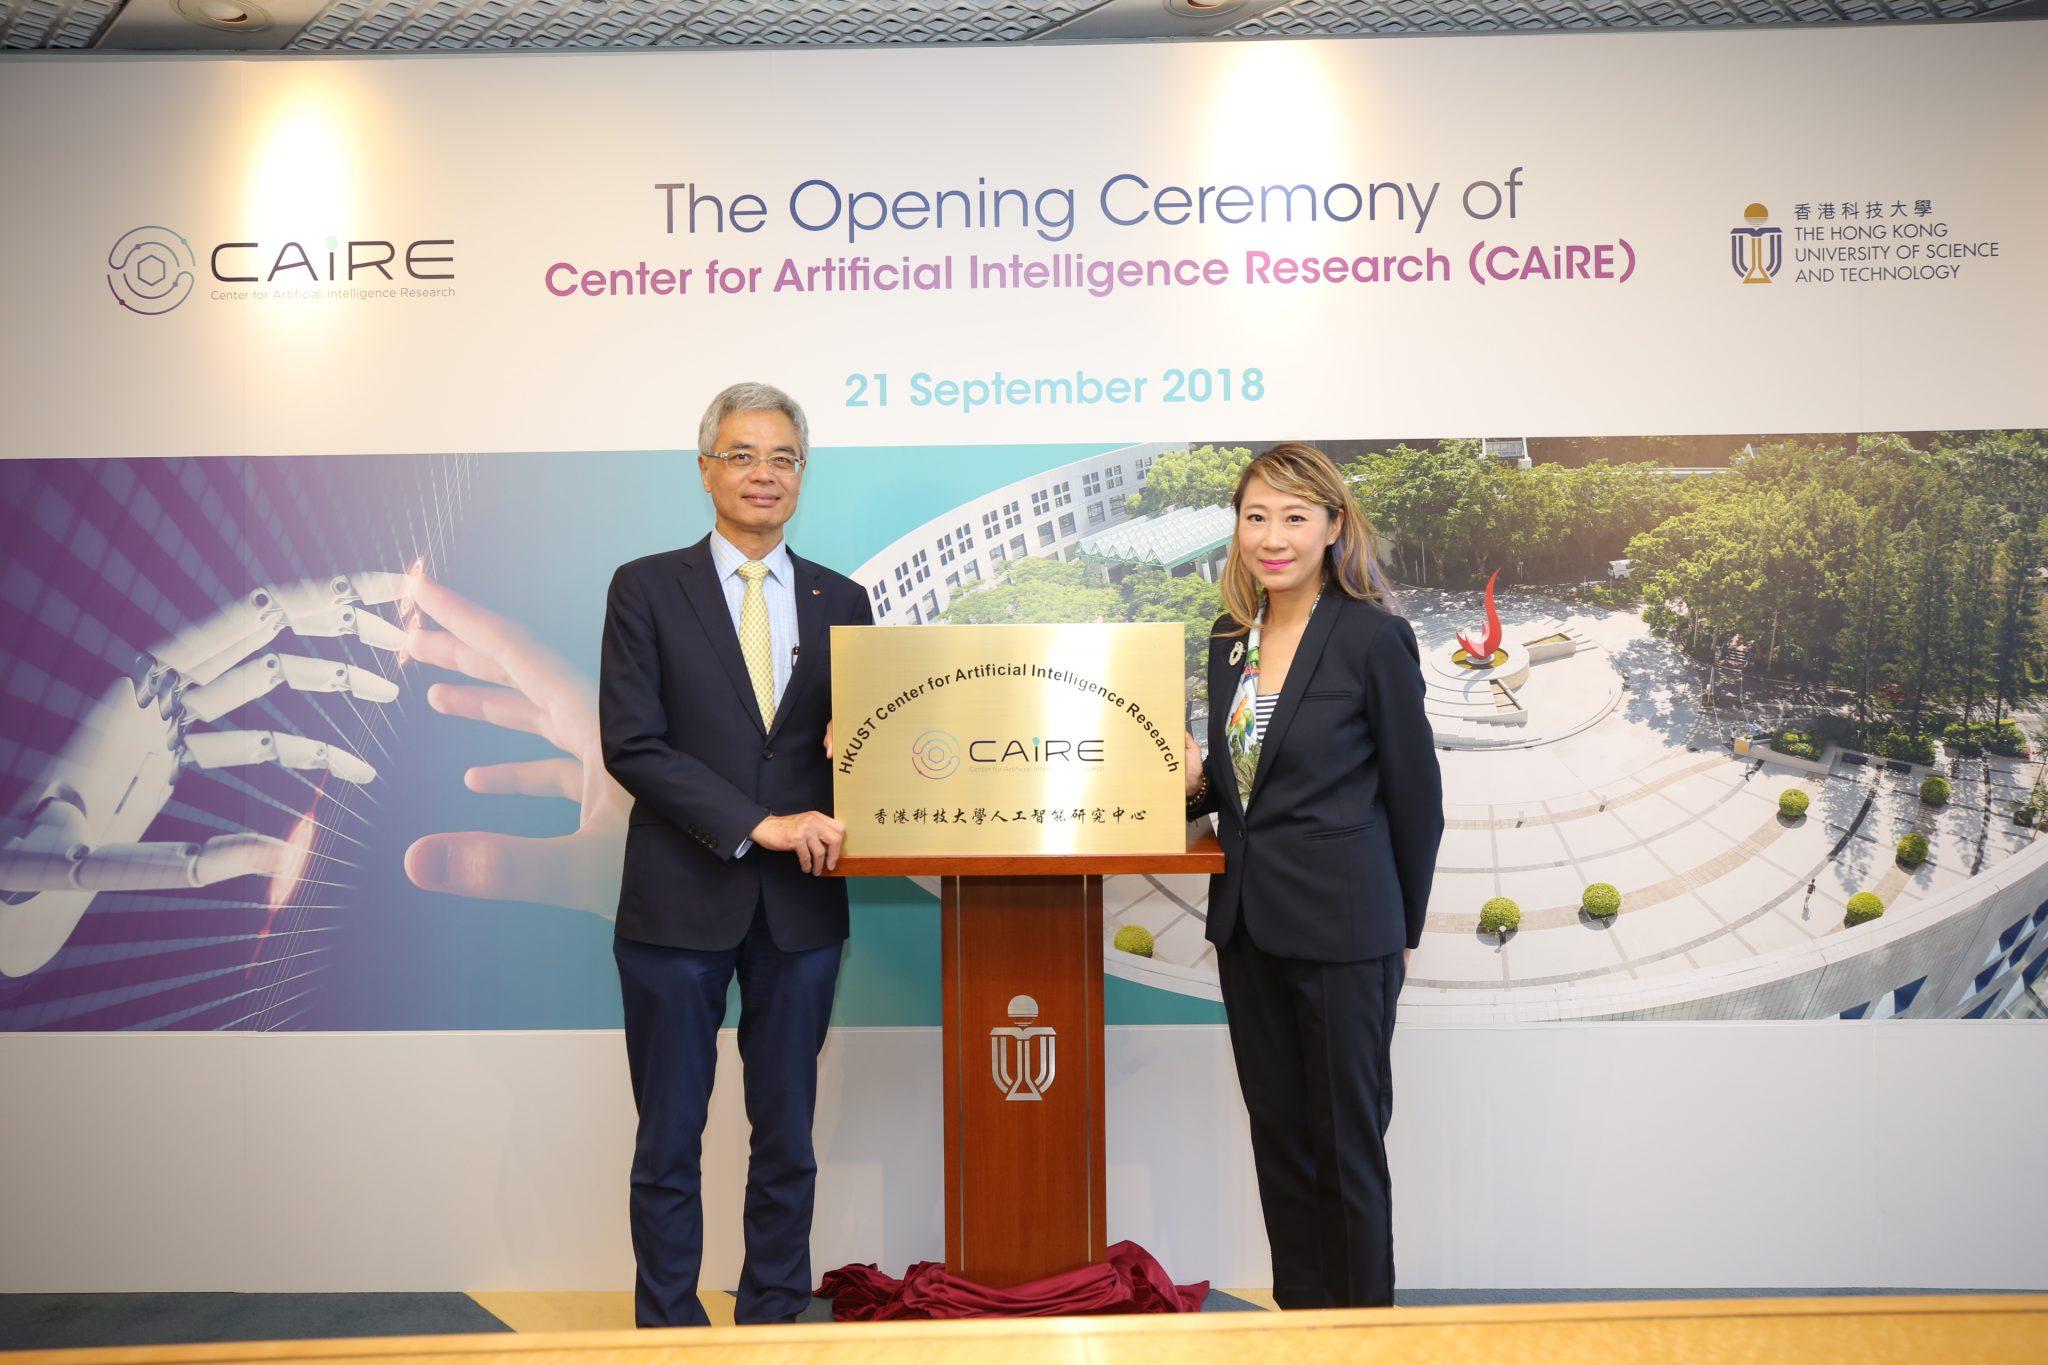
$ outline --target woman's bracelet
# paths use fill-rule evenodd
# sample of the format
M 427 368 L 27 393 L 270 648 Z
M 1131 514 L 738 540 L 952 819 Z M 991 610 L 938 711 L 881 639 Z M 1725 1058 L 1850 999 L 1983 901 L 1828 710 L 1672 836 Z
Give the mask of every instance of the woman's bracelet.
M 1190 810 L 1204 798 L 1208 789 L 1209 781 L 1206 772 L 1202 772 L 1197 790 L 1186 798 L 1186 806 Z

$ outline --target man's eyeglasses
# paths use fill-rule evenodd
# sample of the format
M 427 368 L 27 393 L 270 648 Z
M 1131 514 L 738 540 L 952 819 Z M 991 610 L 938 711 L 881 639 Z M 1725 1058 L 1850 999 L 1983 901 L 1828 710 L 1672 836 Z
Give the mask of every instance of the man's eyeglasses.
M 784 454 L 760 455 L 750 451 L 740 451 L 712 452 L 709 457 L 724 462 L 729 469 L 743 473 L 759 467 L 764 467 L 779 475 L 793 475 L 801 472 L 806 463 L 805 457 Z

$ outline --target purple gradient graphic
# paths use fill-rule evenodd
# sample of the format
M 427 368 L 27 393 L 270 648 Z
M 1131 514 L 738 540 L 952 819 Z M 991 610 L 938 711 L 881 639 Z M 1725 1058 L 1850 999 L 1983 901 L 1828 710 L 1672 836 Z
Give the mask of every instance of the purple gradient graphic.
M 0 812 L 11 813 L 0 839 L 23 832 L 21 804 L 118 682 L 177 632 L 235 610 L 255 588 L 437 563 L 469 470 L 464 456 L 313 459 L 50 460 L 0 462 L 0 725 Z M 23 976 L 0 979 L 0 1030 L 287 1027 L 307 1010 L 352 901 L 364 891 L 364 855 L 378 802 L 377 781 L 358 787 L 330 773 L 265 764 L 179 772 L 167 802 L 142 839 L 193 842 L 248 831 L 287 841 L 292 853 L 280 871 L 176 890 L 100 891 L 54 958 Z M 373 706 L 348 695 L 274 689 L 202 728 L 300 735 L 361 757 L 385 775 L 396 769 L 398 726 L 419 708 L 400 657 L 347 637 L 309 638 L 286 632 L 252 649 L 353 664 L 399 681 L 397 701 Z

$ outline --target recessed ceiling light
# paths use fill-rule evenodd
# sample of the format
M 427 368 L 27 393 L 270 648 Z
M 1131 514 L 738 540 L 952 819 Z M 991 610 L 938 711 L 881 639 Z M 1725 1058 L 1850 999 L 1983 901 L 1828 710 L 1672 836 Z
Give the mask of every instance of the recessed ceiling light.
M 182 17 L 195 24 L 210 28 L 241 32 L 250 32 L 268 28 L 273 20 L 267 10 L 252 0 L 174 0 L 174 7 Z
M 1162 0 L 1163 7 L 1171 15 L 1187 18 L 1212 19 L 1244 6 L 1248 0 Z

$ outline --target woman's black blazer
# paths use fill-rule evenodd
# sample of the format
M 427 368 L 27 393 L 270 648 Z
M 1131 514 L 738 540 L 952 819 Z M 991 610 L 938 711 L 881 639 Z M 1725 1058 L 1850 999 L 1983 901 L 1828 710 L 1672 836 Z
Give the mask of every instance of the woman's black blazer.
M 1310 617 L 1264 737 L 1249 816 L 1241 805 L 1223 729 L 1243 667 L 1229 658 L 1244 635 L 1225 635 L 1233 620 L 1220 617 L 1210 639 L 1207 792 L 1194 813 L 1215 811 L 1227 869 L 1211 877 L 1206 936 L 1220 946 L 1244 923 L 1261 949 L 1276 956 L 1335 962 L 1362 960 L 1419 945 L 1443 824 L 1441 777 L 1425 709 L 1418 645 L 1409 622 L 1377 605 L 1348 597 L 1333 586 L 1325 590 Z

